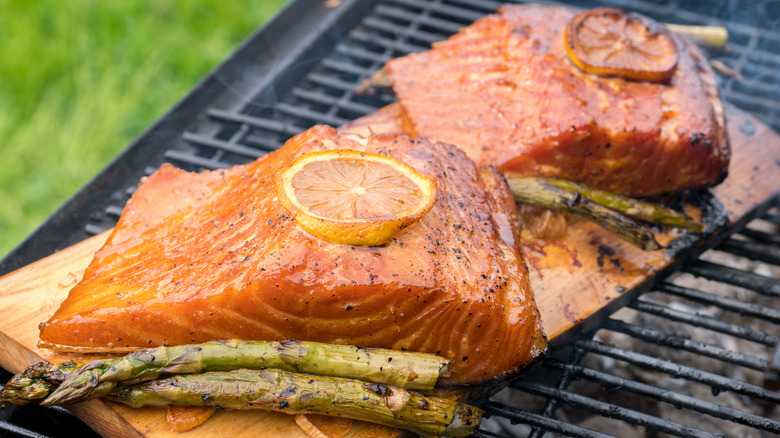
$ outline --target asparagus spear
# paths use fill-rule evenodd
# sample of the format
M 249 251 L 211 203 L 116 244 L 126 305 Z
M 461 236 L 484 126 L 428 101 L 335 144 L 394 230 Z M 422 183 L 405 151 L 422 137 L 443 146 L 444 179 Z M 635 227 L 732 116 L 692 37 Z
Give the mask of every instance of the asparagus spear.
M 562 189 L 546 183 L 540 178 L 513 177 L 506 179 L 516 201 L 560 211 L 573 213 L 592 221 L 612 232 L 630 243 L 646 251 L 656 250 L 662 248 L 651 232 L 645 227 L 626 216 L 585 197 L 578 193 Z
M 71 361 L 56 365 L 46 362 L 40 362 L 29 367 L 21 373 L 11 378 L 0 391 L 0 407 L 12 404 L 23 405 L 35 403 L 39 403 L 49 395 L 55 388 L 61 384 L 67 374 L 79 365 Z
M 372 75 L 359 84 L 355 90 L 355 94 L 360 95 L 369 94 L 373 94 L 386 89 L 391 89 L 392 85 L 387 74 L 387 70 L 385 68 L 381 68 Z
M 666 23 L 666 27 L 670 30 L 686 37 L 695 43 L 703 47 L 724 50 L 728 41 L 728 31 L 725 27 L 719 26 L 706 26 L 686 25 Z
M 449 375 L 448 360 L 431 354 L 368 348 L 303 341 L 287 341 L 275 342 L 230 340 L 171 347 L 161 347 L 135 352 L 120 358 L 93 361 L 80 367 L 69 374 L 62 384 L 43 401 L 43 405 L 67 404 L 104 396 L 118 385 L 127 385 L 158 378 L 161 374 L 188 373 L 200 373 L 206 371 L 227 371 L 242 368 L 258 369 L 271 368 L 321 375 L 353 378 L 417 390 L 432 390 L 438 378 Z
M 644 221 L 660 225 L 675 227 L 688 231 L 698 233 L 704 231 L 704 225 L 694 221 L 685 215 L 676 211 L 660 205 L 618 195 L 571 181 L 549 178 L 533 178 L 540 183 L 553 186 L 565 190 L 578 193 L 587 198 L 610 209 Z
M 413 432 L 425 436 L 467 436 L 473 433 L 483 416 L 483 410 L 448 399 L 428 396 L 398 388 L 337 377 L 314 377 L 310 375 L 268 369 L 258 371 L 246 370 L 179 375 L 135 385 L 117 388 L 108 395 L 109 399 L 126 404 L 132 407 L 181 405 L 190 406 L 215 406 L 234 409 L 262 409 L 291 413 L 317 413 L 373 422 Z

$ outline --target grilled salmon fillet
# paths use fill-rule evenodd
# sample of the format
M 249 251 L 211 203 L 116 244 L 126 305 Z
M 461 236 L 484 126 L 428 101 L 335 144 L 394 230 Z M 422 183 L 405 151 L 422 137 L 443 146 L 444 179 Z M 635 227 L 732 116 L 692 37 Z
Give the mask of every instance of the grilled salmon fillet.
M 452 376 L 442 383 L 458 386 L 508 376 L 525 367 L 542 353 L 546 344 L 519 243 L 519 233 L 516 206 L 500 173 L 494 168 L 479 169 L 455 146 L 395 134 L 377 135 L 366 140 L 319 125 L 290 140 L 280 149 L 252 163 L 224 170 L 190 173 L 166 164 L 140 184 L 104 247 L 96 255 L 83 277 L 52 317 L 40 326 L 40 345 L 62 351 L 121 352 L 141 347 L 182 344 L 234 338 L 261 340 L 286 339 L 307 340 L 438 353 L 454 361 Z M 396 235 L 390 244 L 374 247 L 332 244 L 301 229 L 277 199 L 273 176 L 303 154 L 326 149 L 351 149 L 390 155 L 436 180 L 437 196 L 434 206 L 421 220 Z
M 676 38 L 679 56 L 677 69 L 669 83 L 652 83 L 586 74 L 570 61 L 564 47 L 564 29 L 576 12 L 565 8 L 534 5 L 503 6 L 499 14 L 486 16 L 429 50 L 389 61 L 385 68 L 402 109 L 404 129 L 408 134 L 459 145 L 478 164 L 492 164 L 508 175 L 556 177 L 580 182 L 616 193 L 632 196 L 647 196 L 715 185 L 726 177 L 730 154 L 723 107 L 714 74 L 699 49 L 683 39 Z

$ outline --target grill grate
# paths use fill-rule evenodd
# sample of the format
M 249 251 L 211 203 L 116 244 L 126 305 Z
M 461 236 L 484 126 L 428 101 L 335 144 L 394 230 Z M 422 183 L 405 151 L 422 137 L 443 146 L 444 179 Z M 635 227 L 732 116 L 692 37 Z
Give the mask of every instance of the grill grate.
M 289 138 L 316 124 L 342 125 L 395 101 L 391 93 L 367 96 L 354 94 L 357 85 L 383 66 L 389 59 L 428 48 L 432 42 L 443 40 L 462 27 L 493 11 L 505 2 L 452 0 L 391 0 L 379 4 L 324 56 L 308 68 L 297 83 L 282 94 L 277 83 L 259 92 L 247 101 L 237 100 L 231 109 L 213 107 L 206 110 L 209 122 L 183 133 L 184 143 L 165 152 L 163 159 L 188 170 L 217 169 L 247 162 L 279 147 Z M 724 100 L 755 115 L 766 124 L 780 131 L 780 90 L 777 86 L 780 66 L 780 33 L 769 30 L 772 22 L 760 23 L 768 18 L 762 15 L 754 17 L 765 29 L 732 20 L 735 16 L 746 22 L 745 15 L 725 6 L 701 6 L 699 2 L 674 2 L 618 1 L 578 2 L 576 7 L 618 6 L 643 13 L 660 21 L 670 21 L 687 24 L 725 25 L 729 31 L 729 50 L 708 53 L 711 58 L 728 66 L 741 77 L 719 76 Z M 95 234 L 112 227 L 130 193 L 112 205 L 105 215 L 87 225 L 87 234 Z M 147 174 L 155 170 L 155 166 L 147 169 Z M 296 73 L 304 67 L 294 67 Z
M 780 309 L 780 200 L 744 228 L 607 319 L 597 330 L 556 348 L 541 365 L 484 404 L 489 416 L 475 437 L 545 436 L 549 433 L 578 437 L 629 436 L 723 436 L 761 436 L 780 432 L 779 393 L 764 389 L 762 380 L 779 340 Z M 61 247 L 113 227 L 141 175 L 152 173 L 164 160 L 187 170 L 217 169 L 248 162 L 279 147 L 284 141 L 315 124 L 341 125 L 393 102 L 392 94 L 358 95 L 353 90 L 391 58 L 423 50 L 504 3 L 485 0 L 401 0 L 373 1 L 345 0 L 322 21 L 311 21 L 304 12 L 323 2 L 299 0 L 290 5 L 273 29 L 255 36 L 211 77 L 207 95 L 198 94 L 160 122 L 176 133 L 174 138 L 164 137 L 162 149 L 144 146 L 157 140 L 158 127 L 120 159 L 124 177 L 108 184 L 111 190 L 91 193 L 94 182 L 85 191 L 86 205 L 77 197 L 2 263 L 2 273 L 54 251 L 35 242 L 54 242 Z M 742 77 L 719 77 L 724 98 L 780 132 L 780 33 L 773 30 L 780 15 L 772 2 L 760 5 L 716 4 L 686 0 L 634 1 L 576 2 L 578 8 L 612 5 L 643 13 L 661 21 L 725 25 L 730 32 L 729 51 L 709 53 Z M 63 409 L 26 407 L 0 410 L 0 436 L 89 436 L 94 434 Z M 277 65 L 249 64 L 247 52 L 262 58 L 269 35 L 285 27 L 300 26 L 307 32 L 296 32 L 311 42 L 292 45 L 285 59 Z M 63 231 L 62 216 L 79 218 Z M 7 381 L 8 373 L 0 372 L 0 381 Z M 247 70 L 257 73 L 247 81 Z
M 611 316 L 596 331 L 559 348 L 536 370 L 519 380 L 487 406 L 491 414 L 490 423 L 482 425 L 492 433 L 484 436 L 541 436 L 548 431 L 567 436 L 593 436 L 592 431 L 619 436 L 655 436 L 656 431 L 676 436 L 765 436 L 780 433 L 780 393 L 766 389 L 763 379 L 780 341 L 777 335 L 780 318 L 776 288 L 780 281 L 780 265 L 775 259 L 765 260 L 762 254 L 779 250 L 778 242 L 767 244 L 757 236 L 777 235 L 777 225 L 771 221 L 780 203 L 776 202 L 769 213 L 750 222 L 746 227 L 695 262 Z M 554 424 L 518 414 L 521 409 L 529 409 L 528 396 L 543 398 L 537 405 L 538 412 L 562 422 L 586 425 L 586 429 L 563 429 Z M 746 256 L 741 251 L 746 246 L 759 245 L 763 250 Z M 544 381 L 550 374 L 558 374 L 554 382 Z M 519 410 L 506 407 L 520 400 Z M 511 425 L 510 420 L 525 426 Z

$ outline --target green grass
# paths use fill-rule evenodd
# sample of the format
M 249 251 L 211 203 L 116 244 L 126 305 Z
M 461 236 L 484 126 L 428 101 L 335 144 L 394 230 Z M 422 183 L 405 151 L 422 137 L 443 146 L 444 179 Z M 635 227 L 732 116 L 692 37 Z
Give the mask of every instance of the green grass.
M 209 71 L 221 61 L 256 28 L 273 16 L 286 1 L 281 0 L 238 2 L 219 0 L 156 0 L 138 1 L 72 0 L 0 0 L 0 162 L 0 258 L 10 251 L 144 130 L 179 100 Z

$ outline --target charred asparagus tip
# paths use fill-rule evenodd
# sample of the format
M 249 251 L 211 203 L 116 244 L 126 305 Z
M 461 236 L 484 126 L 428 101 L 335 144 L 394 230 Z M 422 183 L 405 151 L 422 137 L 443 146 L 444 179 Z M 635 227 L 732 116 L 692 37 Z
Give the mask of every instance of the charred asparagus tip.
M 47 397 L 64 379 L 66 374 L 76 367 L 76 363 L 68 362 L 59 365 L 55 365 L 47 362 L 39 362 L 29 367 L 21 373 L 14 376 L 0 390 L 0 408 L 11 404 L 20 405 L 39 403 Z

